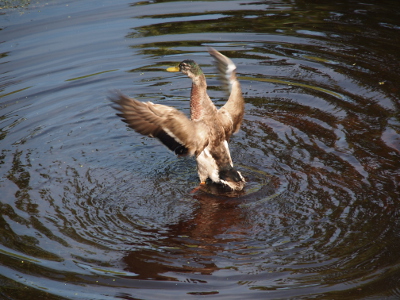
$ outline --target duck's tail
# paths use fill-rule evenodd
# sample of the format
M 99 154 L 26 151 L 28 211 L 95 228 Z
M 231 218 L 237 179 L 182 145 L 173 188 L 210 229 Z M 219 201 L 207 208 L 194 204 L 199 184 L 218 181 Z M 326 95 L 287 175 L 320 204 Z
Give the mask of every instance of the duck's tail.
M 228 186 L 232 189 L 238 191 L 243 189 L 246 181 L 245 180 L 241 173 L 234 168 L 230 166 L 219 171 L 219 175 L 220 181 L 224 184 Z

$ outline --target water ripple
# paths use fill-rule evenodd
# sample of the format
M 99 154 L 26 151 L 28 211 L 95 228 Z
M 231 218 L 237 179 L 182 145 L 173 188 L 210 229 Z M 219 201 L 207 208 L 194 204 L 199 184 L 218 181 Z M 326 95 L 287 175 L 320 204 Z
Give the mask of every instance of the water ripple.
M 36 298 L 61 299 L 166 299 L 204 296 L 234 299 L 287 298 L 395 298 L 399 296 L 398 256 L 400 141 L 398 82 L 398 51 L 396 17 L 391 1 L 377 5 L 328 3 L 273 2 L 269 3 L 248 1 L 178 2 L 150 1 L 112 4 L 101 1 L 94 6 L 84 1 L 79 6 L 63 2 L 43 6 L 40 13 L 32 9 L 22 14 L 7 10 L 2 33 L 4 50 L 0 57 L 0 134 L 1 146 L 0 257 L 1 297 L 17 300 L 22 292 Z M 196 59 L 206 75 L 210 96 L 219 107 L 227 101 L 220 87 L 212 61 L 206 50 L 210 45 L 235 60 L 246 103 L 246 114 L 241 130 L 230 142 L 233 160 L 249 182 L 243 194 L 224 193 L 212 186 L 192 192 L 199 184 L 193 159 L 177 159 L 155 140 L 137 135 L 115 117 L 107 98 L 109 91 L 117 89 L 140 100 L 174 106 L 188 114 L 190 82 L 184 75 L 165 72 L 166 68 L 185 59 Z

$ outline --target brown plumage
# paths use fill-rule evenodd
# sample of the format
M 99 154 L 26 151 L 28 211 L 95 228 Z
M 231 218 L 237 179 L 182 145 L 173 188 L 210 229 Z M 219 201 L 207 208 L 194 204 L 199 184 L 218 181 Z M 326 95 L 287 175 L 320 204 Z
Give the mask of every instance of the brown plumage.
M 118 93 L 111 99 L 114 103 L 114 108 L 119 111 L 118 116 L 138 133 L 157 138 L 178 156 L 194 155 L 197 161 L 199 178 L 203 184 L 208 179 L 213 182 L 225 185 L 234 190 L 242 190 L 245 184 L 243 176 L 233 166 L 228 146 L 228 142 L 231 135 L 239 130 L 244 114 L 244 104 L 240 84 L 236 77 L 236 67 L 231 60 L 214 49 L 209 49 L 209 53 L 214 57 L 223 85 L 229 95 L 227 103 L 218 110 L 208 96 L 205 76 L 198 64 L 191 60 L 185 60 L 179 64 L 179 70 L 193 80 L 190 99 L 190 119 L 183 113 L 172 107 L 148 102 L 142 102 Z

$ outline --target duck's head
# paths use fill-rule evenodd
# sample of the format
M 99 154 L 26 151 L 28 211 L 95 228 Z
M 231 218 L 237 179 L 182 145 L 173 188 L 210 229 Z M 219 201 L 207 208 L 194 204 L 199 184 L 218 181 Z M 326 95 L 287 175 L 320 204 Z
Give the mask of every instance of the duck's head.
M 191 60 L 184 60 L 178 65 L 180 66 L 168 68 L 167 71 L 172 72 L 179 72 L 179 71 L 191 78 L 193 78 L 198 77 L 198 76 L 203 74 L 203 73 L 200 67 L 195 61 Z
M 179 70 L 183 73 L 192 78 L 193 77 L 201 75 L 203 73 L 200 67 L 195 61 L 191 60 L 183 60 L 179 65 Z

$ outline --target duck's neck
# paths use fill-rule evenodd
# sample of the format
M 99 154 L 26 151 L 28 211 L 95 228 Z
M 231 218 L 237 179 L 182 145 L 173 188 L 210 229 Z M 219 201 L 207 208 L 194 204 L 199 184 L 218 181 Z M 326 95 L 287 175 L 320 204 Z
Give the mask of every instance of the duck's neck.
M 203 74 L 192 79 L 191 100 L 190 104 L 191 112 L 191 119 L 194 120 L 199 120 L 203 117 L 205 106 L 205 101 L 208 100 L 207 91 L 207 86 L 205 78 Z

